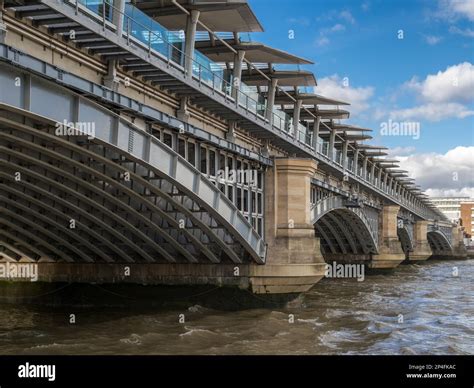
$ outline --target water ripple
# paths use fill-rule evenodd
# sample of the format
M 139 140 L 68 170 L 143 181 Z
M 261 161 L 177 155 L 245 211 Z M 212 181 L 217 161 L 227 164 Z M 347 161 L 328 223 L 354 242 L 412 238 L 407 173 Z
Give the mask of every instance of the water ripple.
M 429 261 L 421 264 L 402 266 L 386 274 L 373 274 L 366 277 L 364 282 L 341 279 L 333 280 L 325 279 L 296 302 L 280 309 L 251 309 L 232 312 L 217 311 L 195 304 L 182 311 L 170 310 L 156 310 L 139 313 L 112 308 L 105 310 L 83 306 L 78 314 L 78 325 L 69 325 L 66 318 L 70 312 L 63 308 L 41 308 L 37 306 L 0 305 L 0 354 L 411 354 L 474 354 L 474 261 Z M 186 315 L 186 324 L 178 323 L 179 314 Z M 458 267 L 459 277 L 452 276 L 453 266 Z

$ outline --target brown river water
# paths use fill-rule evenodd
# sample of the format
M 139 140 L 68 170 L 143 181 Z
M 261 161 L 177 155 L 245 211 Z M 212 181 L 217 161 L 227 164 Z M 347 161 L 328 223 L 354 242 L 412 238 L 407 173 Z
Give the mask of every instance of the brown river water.
M 183 309 L 151 309 L 134 311 L 133 307 L 125 309 L 116 307 L 103 308 L 83 306 L 77 311 L 64 307 L 43 307 L 32 305 L 0 304 L 0 354 L 194 354 L 378 354 L 474 354 L 474 260 L 462 261 L 428 261 L 421 264 L 403 265 L 389 272 L 367 275 L 362 283 L 352 279 L 325 279 L 297 301 L 285 307 L 246 309 L 235 311 L 221 311 L 196 305 Z M 76 313 L 76 324 L 65 323 L 70 313 Z M 453 267 L 457 268 L 457 277 L 453 273 Z M 184 323 L 178 320 L 184 316 Z

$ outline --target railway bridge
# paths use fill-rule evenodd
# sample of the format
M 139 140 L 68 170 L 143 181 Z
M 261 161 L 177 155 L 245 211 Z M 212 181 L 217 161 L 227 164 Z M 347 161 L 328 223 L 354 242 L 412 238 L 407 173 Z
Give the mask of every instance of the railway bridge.
M 54 0 L 34 1 L 0 0 L 0 257 L 3 262 L 37 264 L 40 281 L 185 285 L 217 285 L 244 288 L 260 294 L 293 294 L 307 291 L 325 275 L 325 262 L 359 263 L 371 268 L 387 269 L 432 257 L 447 258 L 466 257 L 461 230 L 446 219 L 395 160 L 387 158 L 387 148 L 368 144 L 371 130 L 344 123 L 351 113 L 341 108 L 350 104 L 311 92 L 317 84 L 314 74 L 299 67 L 312 62 L 261 43 L 242 40 L 241 33 L 263 31 L 259 22 L 246 2 L 229 0 L 210 3 L 203 0 L 119 1 Z

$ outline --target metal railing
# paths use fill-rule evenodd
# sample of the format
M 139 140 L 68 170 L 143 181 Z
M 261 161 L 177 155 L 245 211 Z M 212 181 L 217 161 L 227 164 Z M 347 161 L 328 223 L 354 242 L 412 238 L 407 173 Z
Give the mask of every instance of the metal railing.
M 318 138 L 316 150 L 312 148 L 312 139 L 305 126 L 300 123 L 295 128 L 289 115 L 274 107 L 269 113 L 266 99 L 257 93 L 252 93 L 256 98 L 250 97 L 248 88 L 244 83 L 233 84 L 231 79 L 226 79 L 224 71 L 219 66 L 197 51 L 195 51 L 195 58 L 189 58 L 182 49 L 184 40 L 178 34 L 166 30 L 158 23 L 131 4 L 126 3 L 126 13 L 117 8 L 108 0 L 99 1 L 79 0 L 63 0 L 63 2 L 75 7 L 78 13 L 80 8 L 90 11 L 89 16 L 95 16 L 104 29 L 117 30 L 111 19 L 114 11 L 119 13 L 123 19 L 123 36 L 127 39 L 128 45 L 132 41 L 148 50 L 150 57 L 154 55 L 167 62 L 169 66 L 173 66 L 187 75 L 184 65 L 185 61 L 192 61 L 192 77 L 202 84 L 206 85 L 249 113 L 255 116 L 255 119 L 271 125 L 287 137 L 291 137 L 299 143 L 304 144 L 303 149 L 313 149 L 315 155 L 319 154 L 327 162 L 353 174 L 356 178 L 360 178 L 370 186 L 389 196 L 393 196 L 392 191 L 380 182 L 376 185 L 373 180 L 363 176 L 357 165 L 352 169 L 345 169 L 342 165 L 342 156 L 340 151 L 330 153 L 328 142 Z M 425 206 L 417 206 L 403 198 L 396 199 L 409 209 L 426 217 L 432 217 L 436 214 Z M 370 161 L 367 167 L 372 164 Z
M 160 54 L 171 65 L 177 65 L 180 70 L 186 73 L 184 65 L 186 61 L 192 61 L 192 77 L 197 80 L 200 84 L 204 84 L 242 108 L 247 112 L 255 116 L 255 118 L 273 126 L 281 132 L 292 134 L 294 139 L 307 147 L 311 147 L 310 137 L 304 125 L 299 125 L 295 134 L 290 117 L 286 113 L 275 108 L 269 111 L 267 100 L 242 82 L 233 83 L 231 75 L 225 76 L 225 71 L 217 64 L 210 60 L 198 51 L 194 49 L 194 57 L 190 59 L 182 49 L 184 38 L 180 37 L 181 34 L 168 31 L 157 22 L 128 2 L 124 12 L 117 8 L 108 0 L 99 1 L 83 0 L 65 0 L 63 1 L 75 6 L 77 11 L 84 8 L 92 12 L 105 28 L 116 29 L 111 20 L 114 11 L 120 14 L 123 19 L 123 35 L 126 39 L 147 49 L 149 54 Z

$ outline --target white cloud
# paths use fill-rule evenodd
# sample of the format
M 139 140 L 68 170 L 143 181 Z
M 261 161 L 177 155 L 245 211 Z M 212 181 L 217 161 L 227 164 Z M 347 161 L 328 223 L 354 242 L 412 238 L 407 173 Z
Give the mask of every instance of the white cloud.
M 346 9 L 331 9 L 325 12 L 319 12 L 315 19 L 318 22 L 327 22 L 341 20 L 346 22 L 350 24 L 356 24 L 356 20 L 350 11 Z M 367 10 L 369 6 L 368 2 L 366 9 L 364 9 L 364 4 L 362 5 L 362 9 Z
M 350 23 L 351 24 L 355 24 L 355 19 L 351 13 L 349 11 L 345 10 L 343 11 L 341 11 L 339 15 L 339 18 L 344 20 Z
M 346 27 L 342 24 L 338 23 L 329 28 L 325 28 L 321 29 L 319 33 L 320 35 L 316 40 L 315 42 L 316 46 L 321 47 L 328 45 L 330 42 L 329 35 L 336 33 L 346 31 Z
M 459 64 L 450 66 L 443 71 L 433 74 L 428 75 L 425 79 L 421 81 L 414 77 L 404 84 L 402 88 L 414 91 L 420 104 L 412 107 L 392 110 L 389 114 L 389 118 L 397 120 L 416 120 L 437 122 L 443 120 L 452 118 L 463 119 L 474 115 L 474 109 L 468 105 L 474 103 L 474 66 L 468 62 L 464 62 Z
M 387 151 L 389 157 L 406 156 L 413 154 L 416 150 L 416 148 L 412 146 L 408 146 L 406 147 L 397 147 L 391 148 L 388 150 Z
M 474 1 L 470 0 L 451 0 L 450 2 L 454 12 L 465 16 L 470 20 L 474 20 Z
M 447 67 L 445 71 L 439 71 L 437 74 L 429 75 L 423 81 L 419 82 L 414 78 L 406 84 L 409 88 L 416 90 L 425 101 L 432 102 L 472 102 L 474 99 L 474 65 L 468 62 L 464 62 L 457 65 Z
M 288 19 L 288 22 L 294 24 L 301 25 L 299 26 L 307 27 L 311 25 L 311 23 L 310 19 L 306 17 L 302 17 L 298 18 L 293 17 Z
M 330 29 L 331 32 L 336 32 L 345 31 L 345 26 L 339 23 L 337 24 L 336 24 L 332 27 Z
M 450 34 L 451 33 L 473 38 L 474 36 L 474 30 L 473 30 L 469 28 L 464 29 L 460 29 L 460 28 L 455 26 L 451 26 L 449 29 Z
M 466 18 L 474 22 L 474 0 L 440 0 L 438 8 L 437 16 L 446 19 L 450 19 Z
M 465 197 L 474 198 L 474 187 L 464 187 L 466 188 L 458 189 L 430 189 L 426 190 L 426 194 L 432 197 Z
M 441 42 L 442 38 L 437 36 L 429 35 L 424 37 L 425 41 L 430 45 L 435 45 Z
M 370 106 L 369 100 L 374 94 L 374 88 L 370 86 L 354 88 L 350 86 L 344 86 L 343 80 L 336 73 L 334 75 L 320 79 L 318 85 L 315 89 L 315 93 L 320 94 L 326 97 L 337 99 L 352 104 L 349 108 L 352 117 L 364 111 L 367 111 Z
M 315 42 L 317 46 L 322 47 L 327 45 L 331 42 L 330 41 L 327 37 L 323 36 L 319 37 Z
M 474 111 L 467 108 L 463 105 L 458 103 L 428 103 L 410 108 L 396 110 L 390 111 L 389 117 L 394 120 L 423 120 L 436 122 L 450 118 L 455 118 L 462 119 L 474 115 Z
M 450 150 L 444 154 L 435 153 L 417 154 L 409 156 L 400 156 L 396 158 L 400 161 L 400 167 L 408 171 L 410 176 L 416 179 L 417 183 L 431 195 L 457 195 L 463 193 L 469 195 L 474 194 L 474 147 L 467 147 L 459 146 Z

